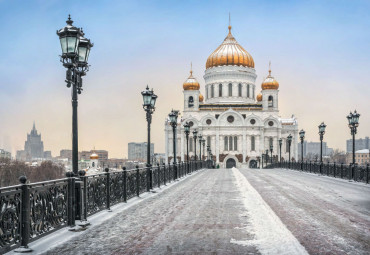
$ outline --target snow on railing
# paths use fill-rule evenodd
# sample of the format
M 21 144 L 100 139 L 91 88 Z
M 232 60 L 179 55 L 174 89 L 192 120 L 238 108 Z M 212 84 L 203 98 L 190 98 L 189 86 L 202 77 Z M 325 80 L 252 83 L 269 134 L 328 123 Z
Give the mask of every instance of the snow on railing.
M 321 174 L 322 175 L 331 176 L 335 178 L 339 178 L 357 181 L 358 182 L 364 182 L 368 184 L 370 180 L 370 173 L 369 164 L 365 165 L 342 164 L 330 163 L 324 163 L 307 161 L 303 162 L 295 162 L 284 161 L 280 162 L 274 162 L 265 166 L 264 168 L 285 168 L 302 171 L 313 173 Z

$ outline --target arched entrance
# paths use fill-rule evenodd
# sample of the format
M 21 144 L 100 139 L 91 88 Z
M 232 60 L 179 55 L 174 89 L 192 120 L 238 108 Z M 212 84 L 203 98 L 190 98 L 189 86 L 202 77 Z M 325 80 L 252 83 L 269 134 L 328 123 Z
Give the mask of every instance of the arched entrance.
M 250 160 L 249 167 L 252 168 L 257 168 L 258 165 L 256 160 Z
M 233 158 L 229 158 L 226 162 L 226 168 L 229 168 L 236 167 L 236 162 Z

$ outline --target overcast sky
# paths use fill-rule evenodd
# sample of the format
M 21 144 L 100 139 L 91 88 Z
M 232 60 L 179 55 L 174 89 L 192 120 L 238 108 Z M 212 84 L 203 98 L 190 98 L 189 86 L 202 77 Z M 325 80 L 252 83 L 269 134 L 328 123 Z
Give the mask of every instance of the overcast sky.
M 183 109 L 182 85 L 188 76 L 190 64 L 192 60 L 194 73 L 201 85 L 201 90 L 204 95 L 204 74 L 207 57 L 220 45 L 227 34 L 228 14 L 231 13 L 232 32 L 236 39 L 254 58 L 257 75 L 257 95 L 260 89 L 260 85 L 268 70 L 268 61 L 272 61 L 272 73 L 280 84 L 279 99 L 280 115 L 284 117 L 297 116 L 300 128 L 306 129 L 307 141 L 319 141 L 317 125 L 324 121 L 327 125 L 325 139 L 329 147 L 345 149 L 345 140 L 351 138 L 346 118 L 350 110 L 357 109 L 361 115 L 357 138 L 369 135 L 370 86 L 368 77 L 370 69 L 370 1 L 154 1 L 70 1 L 40 0 L 36 1 L 0 0 L 0 30 L 2 34 L 0 42 L 1 55 L 0 62 L 0 147 L 13 152 L 23 149 L 27 133 L 31 131 L 33 120 L 42 136 L 45 150 L 51 150 L 53 156 L 59 155 L 59 150 L 71 148 L 71 91 L 64 85 L 65 70 L 59 61 L 61 50 L 56 30 L 65 26 L 66 17 L 71 14 L 75 26 L 81 27 L 94 44 L 89 61 L 91 68 L 84 80 L 84 90 L 79 99 L 79 150 L 108 149 L 110 157 L 127 157 L 127 142 L 146 142 L 146 122 L 140 93 L 148 83 L 158 96 L 157 109 L 153 116 L 152 140 L 155 144 L 155 152 L 164 152 L 164 119 L 171 109 Z

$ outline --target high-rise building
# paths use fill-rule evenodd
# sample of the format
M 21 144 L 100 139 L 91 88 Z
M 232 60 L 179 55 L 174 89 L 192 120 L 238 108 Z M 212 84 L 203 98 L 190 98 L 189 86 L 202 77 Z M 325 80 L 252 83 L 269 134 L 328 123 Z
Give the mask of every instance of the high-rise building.
M 303 156 L 304 158 L 312 156 L 313 158 L 315 155 L 320 156 L 320 149 L 321 145 L 320 142 L 310 142 L 304 141 L 303 146 Z M 323 142 L 323 156 L 328 156 L 332 154 L 333 153 L 333 149 L 328 147 L 326 142 Z M 298 148 L 299 160 L 301 156 L 301 143 L 298 143 Z
M 142 143 L 138 143 L 130 142 L 132 143 L 128 143 L 128 159 L 131 160 L 146 161 L 147 157 L 147 147 L 148 143 L 146 142 Z M 150 148 L 151 154 L 151 158 L 153 157 L 154 153 L 154 145 L 155 144 L 151 143 Z
M 33 127 L 31 131 L 27 136 L 27 140 L 25 142 L 24 150 L 22 151 L 17 151 L 16 158 L 18 160 L 29 161 L 27 160 L 38 159 L 51 158 L 51 153 L 50 151 L 44 152 L 44 147 L 43 142 L 41 139 L 41 132 L 39 135 L 35 127 L 35 123 L 33 123 Z
M 366 138 L 355 139 L 355 151 L 359 150 L 370 149 L 370 141 L 369 137 L 364 137 Z M 352 152 L 353 140 L 354 139 L 349 139 L 347 140 L 346 141 L 346 152 L 348 153 Z

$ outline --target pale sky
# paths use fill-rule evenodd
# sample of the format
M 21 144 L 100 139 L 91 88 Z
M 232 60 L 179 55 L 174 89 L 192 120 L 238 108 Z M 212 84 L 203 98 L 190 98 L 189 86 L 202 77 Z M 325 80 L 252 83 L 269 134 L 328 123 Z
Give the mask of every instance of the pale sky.
M 329 147 L 345 150 L 345 140 L 351 138 L 346 118 L 350 111 L 356 109 L 361 115 L 357 137 L 362 138 L 370 135 L 369 102 L 370 92 L 368 74 L 370 70 L 370 1 L 133 1 L 70 1 L 40 0 L 36 1 L 0 0 L 0 29 L 2 33 L 0 44 L 2 55 L 0 59 L 0 121 L 0 147 L 11 151 L 14 157 L 16 150 L 21 150 L 35 120 L 38 131 L 42 134 L 45 150 L 51 150 L 53 156 L 59 155 L 60 149 L 71 149 L 71 91 L 64 85 L 65 70 L 59 61 L 61 50 L 56 30 L 65 26 L 66 17 L 71 14 L 75 26 L 81 27 L 94 44 L 89 61 L 91 68 L 84 80 L 84 90 L 79 99 L 79 150 L 108 149 L 110 157 L 127 157 L 127 142 L 146 142 L 146 123 L 140 92 L 149 84 L 158 96 L 157 109 L 153 116 L 152 140 L 155 144 L 155 152 L 164 152 L 164 119 L 171 109 L 183 109 L 182 85 L 188 76 L 191 61 L 195 76 L 201 84 L 201 91 L 204 95 L 204 74 L 207 57 L 220 45 L 227 34 L 228 14 L 231 13 L 232 32 L 236 39 L 254 58 L 257 75 L 257 95 L 260 89 L 260 85 L 268 70 L 268 62 L 272 61 L 272 75 L 280 82 L 279 103 L 281 117 L 290 117 L 293 113 L 299 120 L 299 129 L 305 129 L 307 141 L 319 141 L 317 126 L 323 121 L 327 124 L 327 131 L 324 138 Z

